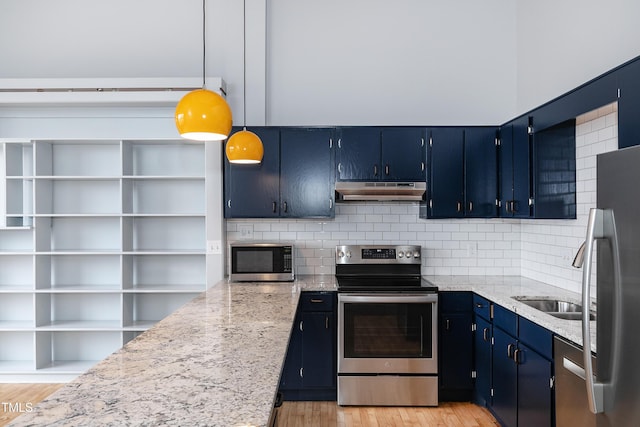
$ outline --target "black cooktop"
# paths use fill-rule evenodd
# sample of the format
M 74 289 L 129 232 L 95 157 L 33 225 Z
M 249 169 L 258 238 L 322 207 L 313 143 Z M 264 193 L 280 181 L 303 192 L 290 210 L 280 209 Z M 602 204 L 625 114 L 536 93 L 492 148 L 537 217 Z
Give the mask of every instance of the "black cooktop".
M 337 276 L 338 292 L 381 292 L 388 293 L 392 292 L 399 293 L 407 292 L 420 293 L 436 293 L 438 288 L 420 277 L 402 277 L 394 276 L 382 277 L 378 276 L 374 277 L 366 277 L 360 276 L 356 277 L 350 276 Z

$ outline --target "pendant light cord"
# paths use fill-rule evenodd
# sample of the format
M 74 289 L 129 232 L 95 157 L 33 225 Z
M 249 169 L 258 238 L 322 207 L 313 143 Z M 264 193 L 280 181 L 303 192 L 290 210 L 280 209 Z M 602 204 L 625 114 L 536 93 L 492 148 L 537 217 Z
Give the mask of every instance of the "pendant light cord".
M 206 5 L 206 0 L 202 0 L 202 39 L 203 51 L 202 74 L 203 78 L 202 83 L 203 90 L 206 88 Z
M 246 79 L 246 0 L 243 0 L 243 130 L 247 131 L 246 130 L 246 114 L 247 110 L 246 103 L 246 86 L 247 88 Z

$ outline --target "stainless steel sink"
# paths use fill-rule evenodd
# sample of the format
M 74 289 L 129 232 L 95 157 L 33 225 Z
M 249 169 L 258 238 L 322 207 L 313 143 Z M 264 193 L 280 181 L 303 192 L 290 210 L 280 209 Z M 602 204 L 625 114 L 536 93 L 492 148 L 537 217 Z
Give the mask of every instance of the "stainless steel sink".
M 583 311 L 582 305 L 566 301 L 541 297 L 521 296 L 516 296 L 512 298 L 522 303 L 555 317 L 568 320 L 581 320 Z M 596 316 L 593 311 L 589 311 L 589 316 L 590 320 L 596 320 Z

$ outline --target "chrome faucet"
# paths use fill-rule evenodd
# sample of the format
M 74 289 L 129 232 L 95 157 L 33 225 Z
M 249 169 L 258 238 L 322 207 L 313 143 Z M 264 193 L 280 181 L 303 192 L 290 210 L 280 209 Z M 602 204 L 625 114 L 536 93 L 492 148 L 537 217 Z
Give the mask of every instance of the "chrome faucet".
M 572 266 L 576 268 L 580 268 L 583 266 L 584 260 L 584 254 L 586 245 L 586 241 L 584 242 L 583 242 L 578 250 L 572 263 Z

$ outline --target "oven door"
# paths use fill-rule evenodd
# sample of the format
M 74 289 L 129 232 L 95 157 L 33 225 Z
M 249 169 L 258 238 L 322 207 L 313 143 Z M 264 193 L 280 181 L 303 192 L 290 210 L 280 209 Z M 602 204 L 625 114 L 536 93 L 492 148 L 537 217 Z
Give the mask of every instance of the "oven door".
M 379 293 L 363 294 L 338 293 L 338 374 L 437 374 L 437 294 L 383 294 Z

